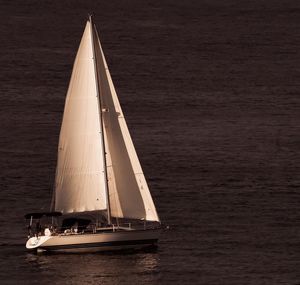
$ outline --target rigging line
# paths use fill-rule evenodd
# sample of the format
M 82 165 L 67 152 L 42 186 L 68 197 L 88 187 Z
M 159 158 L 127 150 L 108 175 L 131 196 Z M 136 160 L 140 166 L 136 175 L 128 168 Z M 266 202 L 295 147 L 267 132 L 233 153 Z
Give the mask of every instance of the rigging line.
M 118 192 L 115 180 L 114 167 L 112 162 L 112 158 L 110 153 L 109 152 L 110 160 L 111 165 L 107 165 L 107 167 L 110 167 L 110 177 L 111 185 L 110 183 L 111 188 L 109 188 L 110 192 L 111 192 L 113 188 L 114 192 L 109 196 L 110 200 L 110 201 L 114 200 L 114 209 L 117 213 L 117 217 L 121 218 L 124 217 Z M 112 97 L 112 88 L 109 82 L 109 69 L 107 65 L 103 51 L 101 45 L 96 25 L 95 27 L 95 33 L 97 37 L 101 55 L 107 82 L 108 82 L 109 86 L 110 97 L 111 95 Z M 104 129 L 104 135 L 105 133 L 107 140 L 107 144 L 109 140 L 110 137 L 110 141 L 114 141 L 113 140 L 112 132 L 109 130 L 111 127 L 111 122 L 106 121 L 106 126 L 104 121 L 103 119 Z M 112 101 L 114 106 L 113 107 L 115 112 L 115 107 L 114 103 L 113 98 L 111 98 Z
M 104 133 L 103 118 L 101 102 L 100 95 L 101 87 L 99 83 L 99 76 L 97 66 L 97 59 L 95 49 L 94 35 L 93 28 L 92 16 L 90 14 L 89 16 L 90 26 L 90 30 L 92 45 L 93 56 L 96 85 L 98 101 L 99 115 L 101 132 L 101 136 L 103 149 L 103 157 L 104 171 L 105 187 L 106 193 L 107 213 L 107 220 L 109 225 L 111 225 L 111 213 L 109 197 L 108 179 L 107 175 L 106 154 L 104 138 Z

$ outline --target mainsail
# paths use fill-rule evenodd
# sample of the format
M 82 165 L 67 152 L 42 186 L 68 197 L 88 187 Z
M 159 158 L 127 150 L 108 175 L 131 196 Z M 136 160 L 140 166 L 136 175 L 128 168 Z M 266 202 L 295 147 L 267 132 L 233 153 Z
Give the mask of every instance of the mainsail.
M 151 195 L 140 164 L 121 108 L 115 90 L 105 59 L 97 32 L 91 21 L 88 20 L 75 61 L 67 95 L 59 144 L 55 187 L 53 201 L 53 210 L 65 213 L 108 209 L 107 200 L 110 204 L 110 210 L 113 217 L 140 219 L 155 221 L 159 220 Z M 101 114 L 99 114 L 99 104 L 101 108 Z M 102 137 L 104 134 L 104 146 Z M 102 162 L 104 157 L 106 163 Z
M 91 24 L 87 22 L 85 29 L 74 64 L 71 78 L 66 98 L 65 106 L 59 141 L 58 152 L 58 158 L 55 183 L 55 211 L 60 211 L 64 213 L 90 211 L 106 209 L 106 201 L 104 167 L 102 158 L 104 153 L 101 139 L 102 125 L 100 121 L 101 117 L 99 113 L 96 85 L 91 34 Z

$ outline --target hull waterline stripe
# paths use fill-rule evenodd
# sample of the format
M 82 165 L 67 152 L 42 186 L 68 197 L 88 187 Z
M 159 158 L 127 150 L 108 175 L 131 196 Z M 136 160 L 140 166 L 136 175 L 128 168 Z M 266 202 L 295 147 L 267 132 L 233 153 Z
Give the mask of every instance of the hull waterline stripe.
M 158 239 L 147 239 L 145 240 L 136 240 L 124 241 L 104 242 L 89 243 L 79 244 L 68 244 L 64 245 L 46 246 L 41 246 L 36 249 L 53 250 L 66 249 L 81 248 L 85 248 L 102 247 L 113 246 L 131 245 L 150 244 L 156 244 Z

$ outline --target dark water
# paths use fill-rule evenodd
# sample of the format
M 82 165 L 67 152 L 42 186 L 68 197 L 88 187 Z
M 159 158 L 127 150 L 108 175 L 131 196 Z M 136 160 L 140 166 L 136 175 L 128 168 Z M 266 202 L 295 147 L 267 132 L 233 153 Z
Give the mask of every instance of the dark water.
M 74 1 L 0 1 L 0 107 L 1 138 L 0 143 L 1 190 L 0 211 L 0 284 L 288 284 L 300 284 L 300 136 L 300 31 L 300 1 L 220 1 L 216 0 L 156 1 Z M 26 236 L 24 213 L 49 208 L 56 161 L 56 151 L 65 95 L 75 54 L 83 31 L 87 14 L 91 10 L 94 14 L 105 53 L 120 100 L 159 213 L 163 222 L 170 225 L 170 231 L 163 234 L 157 251 L 137 254 L 37 255 L 28 254 L 24 247 Z

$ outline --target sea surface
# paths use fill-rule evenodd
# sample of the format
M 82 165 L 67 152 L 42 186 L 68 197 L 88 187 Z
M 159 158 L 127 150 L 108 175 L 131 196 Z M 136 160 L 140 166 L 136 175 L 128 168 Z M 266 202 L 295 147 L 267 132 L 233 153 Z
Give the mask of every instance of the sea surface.
M 48 0 L 6 1 L 0 2 L 0 195 L 0 284 L 181 284 L 224 284 L 228 285 L 255 284 L 300 284 L 300 44 L 300 0 L 257 0 L 249 1 L 227 0 L 118 0 L 102 1 Z M 26 212 L 49 210 L 56 164 L 56 153 L 65 97 L 74 59 L 87 18 L 87 13 L 93 13 L 113 80 L 160 218 L 171 229 L 163 232 L 157 250 L 133 253 L 35 255 L 25 251 L 27 230 L 23 216 Z

